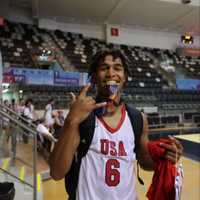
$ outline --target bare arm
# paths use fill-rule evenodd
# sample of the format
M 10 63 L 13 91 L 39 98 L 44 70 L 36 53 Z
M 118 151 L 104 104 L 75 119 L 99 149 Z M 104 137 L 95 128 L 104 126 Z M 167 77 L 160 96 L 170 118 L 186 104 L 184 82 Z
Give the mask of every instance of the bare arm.
M 50 173 L 52 177 L 56 180 L 58 180 L 64 178 L 66 174 L 69 170 L 71 166 L 73 159 L 75 153 L 80 142 L 79 127 L 79 126 L 88 116 L 92 111 L 92 110 L 107 105 L 104 103 L 96 103 L 94 99 L 92 97 L 86 96 L 86 92 L 87 92 L 90 86 L 88 85 L 89 86 L 85 86 L 78 97 L 73 96 L 73 101 L 70 110 L 66 119 L 60 136 L 58 141 L 55 146 L 53 151 L 50 156 Z
M 149 133 L 148 122 L 146 116 L 143 115 L 143 132 L 141 136 L 139 153 L 138 160 L 141 167 L 146 170 L 153 170 L 154 168 L 154 163 L 148 150 L 148 145 L 147 145 L 149 141 L 148 135 Z M 166 149 L 166 153 L 165 158 L 169 160 L 173 163 L 177 163 L 181 156 L 183 151 L 183 147 L 179 141 L 173 137 L 169 136 L 170 141 L 171 139 L 171 144 L 167 144 L 163 143 L 160 144 L 161 147 Z
M 63 129 L 58 141 L 55 145 L 53 151 L 50 156 L 50 173 L 52 177 L 56 180 L 58 180 L 62 179 L 69 170 L 71 166 L 73 158 L 80 141 L 79 130 L 79 125 L 75 122 L 69 119 L 66 119 Z
M 147 143 L 148 145 L 149 139 L 148 137 L 149 131 L 147 118 L 144 114 L 143 116 L 143 130 L 140 141 L 140 146 L 139 150 L 138 161 L 141 167 L 146 170 L 153 170 L 154 168 L 154 164 L 152 159 L 149 153 Z

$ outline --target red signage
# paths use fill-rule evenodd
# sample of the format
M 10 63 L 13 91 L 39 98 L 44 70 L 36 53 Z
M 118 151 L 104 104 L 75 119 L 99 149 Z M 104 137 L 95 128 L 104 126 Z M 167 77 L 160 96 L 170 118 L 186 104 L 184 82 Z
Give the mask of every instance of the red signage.
M 6 83 L 14 83 L 15 82 L 14 77 L 13 75 L 3 75 L 3 82 Z
M 4 26 L 4 18 L 2 17 L 0 17 L 0 26 Z
M 111 36 L 113 36 L 118 37 L 119 35 L 119 29 L 117 28 L 111 28 Z
M 200 56 L 200 49 L 194 48 L 184 48 L 183 51 L 184 54 L 190 56 L 198 56 L 196 57 Z

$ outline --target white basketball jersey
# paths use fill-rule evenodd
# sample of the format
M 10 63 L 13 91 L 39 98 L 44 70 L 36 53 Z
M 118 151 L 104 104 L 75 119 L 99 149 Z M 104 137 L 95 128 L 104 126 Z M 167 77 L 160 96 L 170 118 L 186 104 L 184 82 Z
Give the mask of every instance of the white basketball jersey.
M 122 112 L 122 117 L 118 126 L 115 130 L 108 126 L 103 120 L 96 117 L 95 124 L 95 130 L 92 142 L 86 156 L 82 158 L 79 177 L 77 190 L 76 195 L 76 200 L 138 200 L 135 187 L 136 181 L 135 171 L 134 168 L 135 154 L 133 150 L 135 146 L 135 140 L 133 131 L 132 126 L 127 113 L 124 108 Z

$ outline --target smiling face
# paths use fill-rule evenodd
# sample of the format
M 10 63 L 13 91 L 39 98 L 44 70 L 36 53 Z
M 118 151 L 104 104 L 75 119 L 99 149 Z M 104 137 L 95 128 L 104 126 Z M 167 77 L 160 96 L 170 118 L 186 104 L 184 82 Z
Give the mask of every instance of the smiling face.
M 114 59 L 112 55 L 106 55 L 103 61 L 103 62 L 100 63 L 97 69 L 94 79 L 96 86 L 97 86 L 98 96 L 104 99 L 108 98 L 107 97 L 107 94 L 105 90 L 105 85 L 106 85 L 108 81 L 116 82 L 116 83 L 118 86 L 117 98 L 119 101 L 121 93 L 121 92 L 126 80 L 126 76 L 123 64 L 121 59 L 118 57 Z

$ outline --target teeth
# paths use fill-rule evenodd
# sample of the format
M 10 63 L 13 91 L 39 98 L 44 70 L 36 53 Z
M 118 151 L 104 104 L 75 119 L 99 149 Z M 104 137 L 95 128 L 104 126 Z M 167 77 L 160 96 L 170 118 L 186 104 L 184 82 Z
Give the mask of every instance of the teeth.
M 109 80 L 111 81 L 107 81 L 106 84 L 109 85 L 117 84 L 117 81 L 113 80 Z

